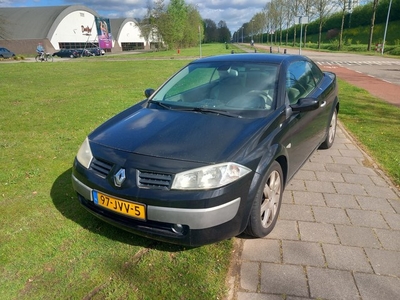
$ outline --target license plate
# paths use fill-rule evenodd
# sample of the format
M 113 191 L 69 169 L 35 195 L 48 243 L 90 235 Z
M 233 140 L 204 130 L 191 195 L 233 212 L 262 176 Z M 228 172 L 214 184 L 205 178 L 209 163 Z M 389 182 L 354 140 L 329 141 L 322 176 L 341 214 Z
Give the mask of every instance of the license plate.
M 108 209 L 115 212 L 131 217 L 144 220 L 146 219 L 146 214 L 145 205 L 140 204 L 126 201 L 125 200 L 117 199 L 105 194 L 93 190 L 93 199 L 95 204 Z

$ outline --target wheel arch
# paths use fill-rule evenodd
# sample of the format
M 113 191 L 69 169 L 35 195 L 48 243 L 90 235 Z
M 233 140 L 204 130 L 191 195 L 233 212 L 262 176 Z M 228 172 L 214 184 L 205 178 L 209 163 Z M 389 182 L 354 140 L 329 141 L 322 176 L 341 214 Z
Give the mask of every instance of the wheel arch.
M 283 155 L 279 155 L 275 160 L 280 164 L 282 170 L 283 176 L 283 186 L 286 187 L 288 175 L 288 164 L 287 157 Z
M 335 106 L 337 113 L 339 113 L 339 109 L 340 105 L 338 97 L 336 97 L 335 101 L 336 105 Z

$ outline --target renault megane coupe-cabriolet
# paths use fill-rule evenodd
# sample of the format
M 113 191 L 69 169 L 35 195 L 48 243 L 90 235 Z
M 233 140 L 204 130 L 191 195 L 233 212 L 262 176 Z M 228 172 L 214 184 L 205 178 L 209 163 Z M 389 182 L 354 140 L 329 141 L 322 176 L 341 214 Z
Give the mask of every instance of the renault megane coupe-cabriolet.
M 252 53 L 226 55 L 203 58 L 193 61 L 179 71 L 156 90 L 150 88 L 145 91 L 146 99 L 111 118 L 88 135 L 78 152 L 73 166 L 72 181 L 80 202 L 86 209 L 101 219 L 131 232 L 157 240 L 183 245 L 196 246 L 212 243 L 236 236 L 243 232 L 254 237 L 263 237 L 270 233 L 276 224 L 285 187 L 291 179 L 317 148 L 330 148 L 334 142 L 339 104 L 337 83 L 335 73 L 321 71 L 315 63 L 305 56 Z

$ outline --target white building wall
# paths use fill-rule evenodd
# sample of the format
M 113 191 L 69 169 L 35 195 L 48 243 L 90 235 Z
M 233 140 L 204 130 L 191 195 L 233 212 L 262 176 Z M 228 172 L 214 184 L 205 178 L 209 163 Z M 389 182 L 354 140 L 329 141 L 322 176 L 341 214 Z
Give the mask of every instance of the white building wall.
M 119 37 L 115 37 L 113 38 L 118 38 L 118 45 L 121 46 L 121 43 L 128 43 L 126 42 L 133 43 L 139 43 L 141 42 L 145 44 L 145 39 L 140 35 L 140 31 L 138 26 L 137 26 L 135 22 L 131 21 L 126 23 L 123 27 L 120 32 Z
M 89 41 L 92 42 L 97 41 L 97 32 L 95 22 L 95 17 L 90 13 L 86 11 L 76 11 L 67 15 L 59 24 L 56 29 L 54 34 L 51 38 L 50 41 L 53 46 L 56 50 L 59 50 L 59 42 L 85 42 Z

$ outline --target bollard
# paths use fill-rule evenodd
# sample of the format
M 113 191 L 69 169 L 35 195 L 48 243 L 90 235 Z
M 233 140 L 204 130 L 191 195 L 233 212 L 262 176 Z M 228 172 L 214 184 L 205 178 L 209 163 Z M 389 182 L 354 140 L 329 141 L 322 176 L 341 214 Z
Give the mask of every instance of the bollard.
M 287 54 L 287 49 L 284 49 L 284 54 Z
M 272 53 L 272 45 L 270 48 L 270 53 Z
M 257 49 L 254 49 L 254 52 L 257 53 Z

